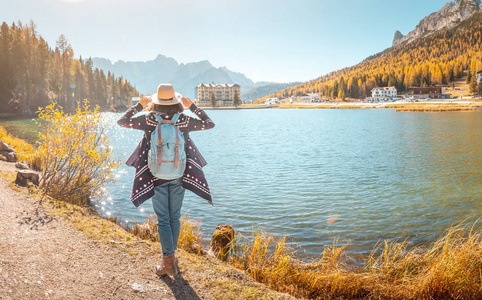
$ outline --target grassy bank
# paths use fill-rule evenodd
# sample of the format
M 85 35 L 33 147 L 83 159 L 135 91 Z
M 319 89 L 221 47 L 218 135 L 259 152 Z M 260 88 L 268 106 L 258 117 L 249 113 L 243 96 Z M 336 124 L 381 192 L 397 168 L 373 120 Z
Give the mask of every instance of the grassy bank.
M 449 229 L 436 241 L 428 246 L 409 247 L 407 242 L 384 242 L 374 247 L 371 255 L 361 265 L 345 263 L 353 260 L 345 255 L 345 246 L 341 247 L 334 242 L 333 247 L 326 246 L 320 259 L 312 263 L 305 263 L 296 259 L 296 252 L 286 244 L 286 237 L 277 238 L 258 230 L 249 238 L 238 238 L 232 246 L 232 254 L 229 264 L 246 272 L 259 282 L 267 284 L 270 288 L 299 297 L 313 299 L 358 299 L 362 298 L 379 299 L 482 299 L 482 230 L 476 228 L 474 223 L 474 227 L 456 226 Z M 149 226 L 156 227 L 152 219 Z
M 479 225 L 451 227 L 438 240 L 431 244 L 412 247 L 405 242 L 384 242 L 373 248 L 372 255 L 355 264 L 347 264 L 353 260 L 346 255 L 346 247 L 340 247 L 334 242 L 332 246 L 326 246 L 318 262 L 305 263 L 296 259 L 296 252 L 286 244 L 286 238 L 276 238 L 261 231 L 255 231 L 252 237 L 246 238 L 238 237 L 232 245 L 232 256 L 228 263 L 223 263 L 208 255 L 201 243 L 202 239 L 198 226 L 187 218 L 183 218 L 179 245 L 181 268 L 193 270 L 189 279 L 201 282 L 212 290 L 217 299 L 263 299 L 274 298 L 271 292 L 247 280 L 245 274 L 275 290 L 288 293 L 297 297 L 317 299 L 352 299 L 367 298 L 390 299 L 482 299 L 482 231 Z M 151 218 L 146 222 L 125 229 L 119 225 L 116 219 L 104 219 L 92 208 L 72 204 L 46 197 L 42 204 L 47 211 L 64 219 L 91 239 L 122 249 L 131 255 L 154 255 L 160 258 L 161 249 L 158 240 L 155 219 Z M 21 149 L 22 143 L 11 138 L 15 148 Z M 7 178 L 11 183 L 14 179 L 13 173 Z
M 30 167 L 36 170 L 40 170 L 41 166 L 41 160 L 39 155 L 35 147 L 31 144 L 27 142 L 12 135 L 6 131 L 4 127 L 0 126 L 0 139 L 14 148 L 17 154 L 18 161 L 24 161 L 28 163 Z
M 388 104 L 384 106 L 387 108 L 394 108 L 398 111 L 406 111 L 427 112 L 432 112 L 455 111 L 471 111 L 476 110 L 479 106 L 476 104 L 444 103 L 411 103 L 409 104 Z
M 183 220 L 180 242 L 181 248 L 177 253 L 181 270 L 182 281 L 186 281 L 191 285 L 203 290 L 202 294 L 207 294 L 216 299 L 222 300 L 227 299 L 235 300 L 242 299 L 293 299 L 288 295 L 280 294 L 257 282 L 242 272 L 210 256 L 193 254 L 194 250 L 189 248 L 190 240 L 193 236 L 189 228 L 192 224 L 188 219 Z M 133 228 L 124 228 L 118 224 L 114 218 L 108 219 L 101 217 L 94 209 L 65 202 L 46 197 L 42 198 L 42 194 L 33 187 L 30 187 L 29 196 L 37 199 L 43 209 L 49 215 L 54 215 L 63 220 L 70 226 L 82 232 L 86 236 L 104 249 L 107 260 L 110 254 L 109 247 L 114 247 L 130 255 L 133 259 L 152 260 L 160 264 L 162 257 L 162 250 L 159 242 L 154 242 L 148 239 L 142 239 L 133 234 Z M 0 176 L 10 183 L 10 187 L 20 192 L 27 193 L 26 189 L 16 187 L 13 183 L 15 176 L 14 172 L 0 172 Z M 169 280 L 161 279 L 169 284 Z M 95 277 L 99 274 L 90 274 Z M 88 251 L 84 255 L 89 256 Z M 154 272 L 154 264 L 151 271 Z M 147 282 L 152 279 L 146 278 Z M 122 272 L 126 270 L 118 270 Z

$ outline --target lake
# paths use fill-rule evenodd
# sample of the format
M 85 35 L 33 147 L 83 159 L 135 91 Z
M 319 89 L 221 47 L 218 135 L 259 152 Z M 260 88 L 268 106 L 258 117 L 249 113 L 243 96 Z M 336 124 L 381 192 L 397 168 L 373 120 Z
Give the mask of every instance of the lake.
M 396 112 L 392 109 L 317 109 L 295 110 L 265 109 L 261 110 L 208 110 L 208 114 L 217 125 L 213 130 L 191 133 L 192 138 L 208 162 L 204 170 L 213 195 L 214 207 L 187 190 L 182 211 L 200 224 L 205 238 L 209 239 L 217 224 L 231 224 L 237 232 L 247 236 L 257 228 L 278 236 L 288 235 L 292 244 L 299 245 L 299 257 L 318 258 L 325 245 L 332 245 L 336 238 L 340 245 L 348 244 L 347 254 L 369 254 L 376 242 L 409 238 L 408 243 L 415 245 L 434 241 L 450 226 L 462 222 L 471 225 L 482 216 L 482 111 L 435 113 Z M 95 202 L 101 214 L 118 217 L 124 222 L 142 221 L 153 214 L 151 200 L 136 209 L 129 200 L 135 170 L 123 164 L 115 172 L 117 183 L 106 187 L 105 198 Z M 109 122 L 109 135 L 117 157 L 124 161 L 141 139 L 143 132 L 119 127 L 115 122 L 121 114 L 105 113 L 105 120 Z M 14 126 L 23 127 L 13 121 L 1 125 Z
M 391 109 L 324 110 L 320 109 L 292 110 L 267 109 L 263 110 L 208 110 L 208 114 L 217 125 L 214 129 L 190 134 L 208 163 L 204 170 L 213 195 L 214 208 L 188 190 L 182 209 L 201 225 L 205 238 L 209 238 L 217 224 L 231 224 L 237 232 L 246 235 L 258 228 L 278 236 L 288 235 L 291 242 L 300 246 L 300 256 L 315 257 L 322 253 L 324 245 L 332 245 L 335 238 L 341 245 L 350 244 L 346 252 L 367 254 L 379 240 L 407 239 L 412 244 L 434 241 L 450 226 L 465 221 L 470 223 L 482 216 L 482 111 L 449 113 L 424 113 L 396 112 Z M 137 209 L 130 202 L 129 198 L 135 169 L 122 165 L 116 172 L 117 183 L 107 186 L 108 199 L 98 202 L 101 211 L 128 221 L 142 221 L 153 212 L 150 200 Z M 112 125 L 109 134 L 116 154 L 124 161 L 141 139 L 143 132 Z M 113 125 L 120 114 L 106 112 L 105 116 Z

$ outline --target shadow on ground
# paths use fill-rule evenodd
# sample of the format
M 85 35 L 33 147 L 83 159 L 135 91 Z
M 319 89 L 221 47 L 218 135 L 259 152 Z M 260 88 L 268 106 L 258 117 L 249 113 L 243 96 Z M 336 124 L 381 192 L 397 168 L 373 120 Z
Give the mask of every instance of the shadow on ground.
M 199 300 L 201 299 L 190 285 L 189 282 L 184 279 L 181 274 L 177 274 L 179 275 L 175 275 L 174 280 L 170 277 L 166 275 L 158 277 L 171 289 L 171 290 L 175 298 L 179 300 Z

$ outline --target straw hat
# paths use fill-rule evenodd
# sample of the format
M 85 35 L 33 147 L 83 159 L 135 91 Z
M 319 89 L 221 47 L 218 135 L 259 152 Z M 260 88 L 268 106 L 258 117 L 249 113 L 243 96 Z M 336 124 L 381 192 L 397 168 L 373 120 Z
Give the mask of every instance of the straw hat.
M 182 95 L 178 93 L 175 92 L 173 86 L 170 84 L 160 84 L 158 87 L 157 92 L 151 96 L 152 102 L 153 104 L 164 105 L 171 105 L 181 103 L 181 101 Z

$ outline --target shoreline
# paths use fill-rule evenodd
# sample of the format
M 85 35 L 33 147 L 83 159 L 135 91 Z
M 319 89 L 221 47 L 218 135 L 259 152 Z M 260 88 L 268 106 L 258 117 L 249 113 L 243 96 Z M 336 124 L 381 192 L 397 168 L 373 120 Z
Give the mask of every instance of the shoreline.
M 88 207 L 83 207 L 47 198 L 39 203 L 41 196 L 36 194 L 35 189 L 20 188 L 13 184 L 13 169 L 0 161 L 0 203 L 3 209 L 0 213 L 3 221 L 0 225 L 0 249 L 3 255 L 0 261 L 0 294 L 9 299 L 53 298 L 118 299 L 276 299 L 293 300 L 295 297 L 269 289 L 266 285 L 257 282 L 242 271 L 237 269 L 210 256 L 201 256 L 179 249 L 178 254 L 181 273 L 173 277 L 158 277 L 154 271 L 154 266 L 162 261 L 161 247 L 159 243 L 140 239 L 112 221 L 102 217 L 95 211 Z
M 434 243 L 436 245 L 448 239 L 452 249 L 447 253 L 437 247 L 433 248 L 428 247 L 418 248 L 412 253 L 410 245 L 393 243 L 374 249 L 375 253 L 388 253 L 388 260 L 384 260 L 383 256 L 373 256 L 368 261 L 374 261 L 373 267 L 362 268 L 347 267 L 344 252 L 345 247 L 336 245 L 326 247 L 319 261 L 311 263 L 301 263 L 293 258 L 294 256 L 282 239 L 278 240 L 261 233 L 246 243 L 254 243 L 262 248 L 244 248 L 244 244 L 240 247 L 247 255 L 242 255 L 231 264 L 216 263 L 203 256 L 186 254 L 185 259 L 190 259 L 187 266 L 209 264 L 204 270 L 210 274 L 217 273 L 219 268 L 225 267 L 229 278 L 232 271 L 245 275 L 249 274 L 256 279 L 283 292 L 292 291 L 296 296 L 305 297 L 327 295 L 334 298 L 367 297 L 390 299 L 390 290 L 400 293 L 400 300 L 409 295 L 434 296 L 432 290 L 453 293 L 470 298 L 471 289 L 466 287 L 438 286 L 448 278 L 453 278 L 460 274 L 460 268 L 446 270 L 447 275 L 435 273 L 430 278 L 434 281 L 427 284 L 425 279 L 433 269 L 447 268 L 446 257 L 441 257 L 441 265 L 433 259 L 433 253 L 448 254 L 452 260 L 461 260 L 461 268 L 465 270 L 473 265 L 467 265 L 466 253 L 471 264 L 473 256 L 479 257 L 480 233 L 476 231 L 475 241 L 477 246 L 454 243 L 451 235 L 441 238 Z M 72 226 L 85 234 L 88 239 L 92 239 L 102 244 L 124 249 L 130 254 L 137 256 L 148 248 L 149 262 L 159 258 L 159 244 L 140 239 L 134 236 L 125 234 L 122 228 L 86 208 L 56 201 L 47 203 L 46 210 L 53 211 L 53 215 L 63 217 Z M 395 277 L 402 276 L 404 282 L 411 282 L 409 286 L 402 284 L 397 280 L 391 281 L 379 281 L 379 272 L 388 276 L 399 271 Z M 152 270 L 144 263 L 143 275 L 148 276 Z M 197 282 L 195 280 L 190 283 L 194 290 L 195 285 L 206 285 L 205 281 Z M 480 289 L 480 282 L 475 282 L 473 286 Z M 199 276 L 197 268 L 191 276 Z M 180 258 L 181 268 L 186 266 Z M 244 299 L 245 294 L 238 299 Z M 410 267 L 405 271 L 404 266 Z M 276 248 L 276 252 L 269 252 Z M 426 258 L 424 253 L 429 253 Z M 416 272 L 412 270 L 414 265 Z M 216 281 L 210 283 L 216 285 Z
M 230 106 L 224 107 L 200 107 L 205 110 L 233 110 L 256 109 L 367 109 L 390 108 L 402 108 L 398 111 L 411 111 L 410 108 L 414 107 L 413 111 L 450 111 L 475 110 L 482 107 L 482 101 L 478 100 L 469 101 L 465 100 L 460 100 L 456 101 L 452 100 L 448 101 L 438 100 L 430 100 L 432 101 L 408 102 L 389 102 L 375 103 L 353 102 L 342 102 L 320 103 L 300 103 L 271 105 L 254 105 L 235 107 Z M 424 106 L 424 110 L 418 108 Z M 453 109 L 456 105 L 457 109 Z

